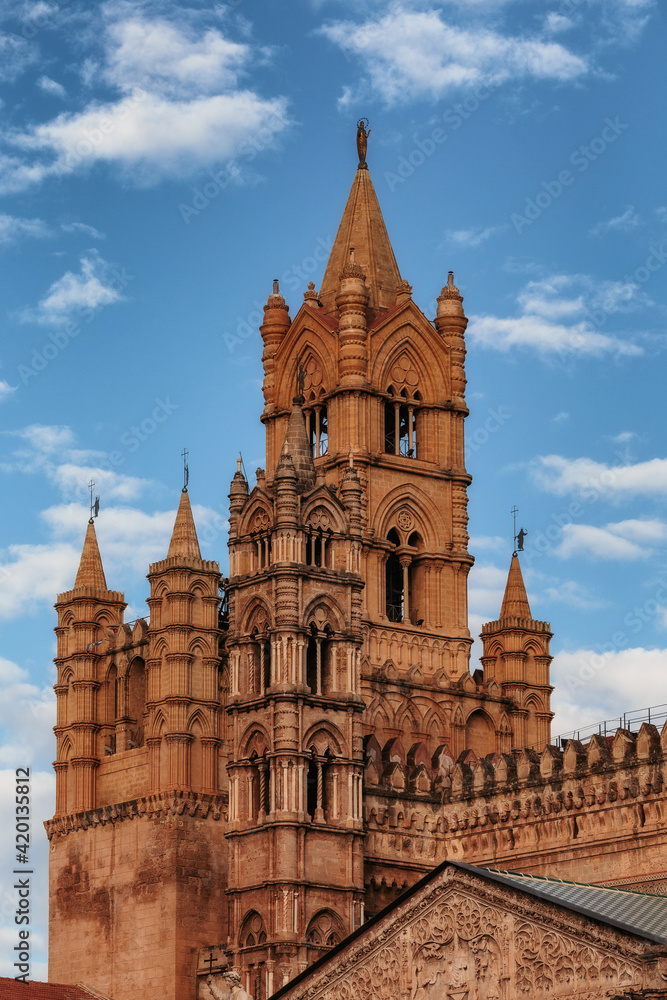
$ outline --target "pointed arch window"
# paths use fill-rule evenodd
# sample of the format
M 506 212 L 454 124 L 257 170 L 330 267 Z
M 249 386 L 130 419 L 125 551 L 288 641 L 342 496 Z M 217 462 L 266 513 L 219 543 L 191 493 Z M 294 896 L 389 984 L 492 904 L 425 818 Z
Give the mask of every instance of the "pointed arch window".
M 306 421 L 306 430 L 312 453 L 313 458 L 315 459 L 325 456 L 328 452 L 328 412 L 326 403 L 313 403 L 311 408 L 304 410 Z
M 388 389 L 389 397 L 385 402 L 385 440 L 384 449 L 386 453 L 412 458 L 416 458 L 418 453 L 417 432 L 417 409 L 420 398 L 419 393 L 409 396 L 405 388 L 398 393 L 391 384 Z

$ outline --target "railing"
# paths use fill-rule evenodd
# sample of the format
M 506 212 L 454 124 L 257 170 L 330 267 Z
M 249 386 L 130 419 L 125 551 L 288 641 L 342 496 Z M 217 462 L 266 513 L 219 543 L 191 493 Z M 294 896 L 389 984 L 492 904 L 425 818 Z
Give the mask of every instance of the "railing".
M 624 713 L 623 716 L 586 726 L 552 738 L 551 743 L 557 745 L 564 746 L 568 739 L 572 739 L 584 742 L 594 735 L 607 736 L 613 736 L 618 728 L 626 729 L 630 731 L 638 731 L 643 723 L 652 724 L 660 728 L 667 720 L 667 703 L 647 708 Z

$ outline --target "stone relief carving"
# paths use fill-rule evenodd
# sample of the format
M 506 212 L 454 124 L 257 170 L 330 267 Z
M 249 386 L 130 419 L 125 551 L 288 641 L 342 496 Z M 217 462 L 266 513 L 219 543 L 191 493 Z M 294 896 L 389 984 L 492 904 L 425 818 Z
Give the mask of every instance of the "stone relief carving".
M 613 942 L 601 941 L 598 948 L 586 940 L 540 924 L 514 911 L 517 898 L 501 891 L 508 908 L 479 901 L 458 890 L 440 891 L 437 898 L 420 899 L 413 907 L 370 939 L 341 956 L 339 964 L 306 987 L 290 996 L 288 1000 L 405 1000 L 508 1000 L 509 996 L 581 998 L 641 983 L 639 964 L 628 960 L 615 949 Z

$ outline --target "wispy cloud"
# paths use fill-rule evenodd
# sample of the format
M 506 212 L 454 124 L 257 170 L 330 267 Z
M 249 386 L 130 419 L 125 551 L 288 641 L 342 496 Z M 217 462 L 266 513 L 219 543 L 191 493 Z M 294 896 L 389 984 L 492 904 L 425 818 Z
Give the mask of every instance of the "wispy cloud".
M 81 233 L 95 239 L 102 240 L 106 238 L 104 233 L 101 232 L 91 225 L 81 222 L 75 221 L 73 222 L 61 224 L 61 228 L 64 232 L 71 233 Z
M 476 248 L 481 245 L 493 236 L 497 235 L 509 227 L 503 226 L 497 226 L 495 227 L 475 227 L 466 229 L 454 230 L 447 230 L 445 234 L 445 242 L 449 242 L 464 247 Z
M 609 219 L 598 223 L 589 230 L 589 234 L 593 236 L 600 237 L 610 232 L 614 232 L 627 233 L 643 225 L 643 221 L 640 216 L 635 210 L 633 206 L 628 206 L 623 213 L 618 216 Z
M 586 59 L 570 51 L 561 44 L 535 36 L 507 36 L 480 25 L 461 27 L 438 10 L 416 11 L 402 3 L 395 3 L 388 12 L 374 19 L 331 21 L 318 30 L 348 56 L 359 59 L 368 75 L 367 83 L 389 106 L 420 98 L 437 99 L 458 88 L 491 83 L 497 84 L 514 79 L 572 81 L 586 74 L 589 67 Z M 354 90 L 348 87 L 345 99 L 348 103 L 355 98 Z
M 6 214 L 0 214 L 0 245 L 6 245 L 17 241 L 23 238 L 47 238 L 52 236 L 53 232 L 50 226 L 42 220 L 37 218 L 23 218 Z
M 37 80 L 37 86 L 44 92 L 50 95 L 63 99 L 66 97 L 66 91 L 63 85 L 47 76 L 43 75 Z
M 557 274 L 529 282 L 517 296 L 519 314 L 511 318 L 492 316 L 472 316 L 467 333 L 478 346 L 506 352 L 515 348 L 532 350 L 543 356 L 599 356 L 612 355 L 629 357 L 642 355 L 644 349 L 633 342 L 599 332 L 594 321 L 601 314 L 605 322 L 609 315 L 638 307 L 642 293 L 633 281 L 597 281 L 586 275 Z
M 105 306 L 121 301 L 122 297 L 112 265 L 107 262 L 94 250 L 80 258 L 80 272 L 69 271 L 51 285 L 46 294 L 36 307 L 23 310 L 19 317 L 21 321 L 56 326 L 66 323 L 74 316 L 89 315 Z

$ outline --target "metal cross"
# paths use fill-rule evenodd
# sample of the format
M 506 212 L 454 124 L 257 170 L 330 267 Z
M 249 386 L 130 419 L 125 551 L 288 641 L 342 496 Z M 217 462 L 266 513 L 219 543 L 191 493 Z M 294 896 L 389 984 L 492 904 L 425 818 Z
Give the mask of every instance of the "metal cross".
M 189 451 L 185 447 L 180 455 L 183 459 L 184 467 L 184 479 L 183 492 L 187 491 L 189 480 L 189 468 L 187 463 L 187 459 L 189 455 Z
M 209 967 L 208 970 L 210 975 L 213 971 L 213 967 L 214 963 L 213 953 L 211 952 L 208 959 L 206 960 L 204 964 L 208 963 Z
M 510 512 L 513 516 L 514 530 L 513 540 L 514 544 L 514 550 L 516 550 L 516 541 L 517 537 L 516 524 L 516 519 L 518 512 L 518 507 L 515 505 Z

